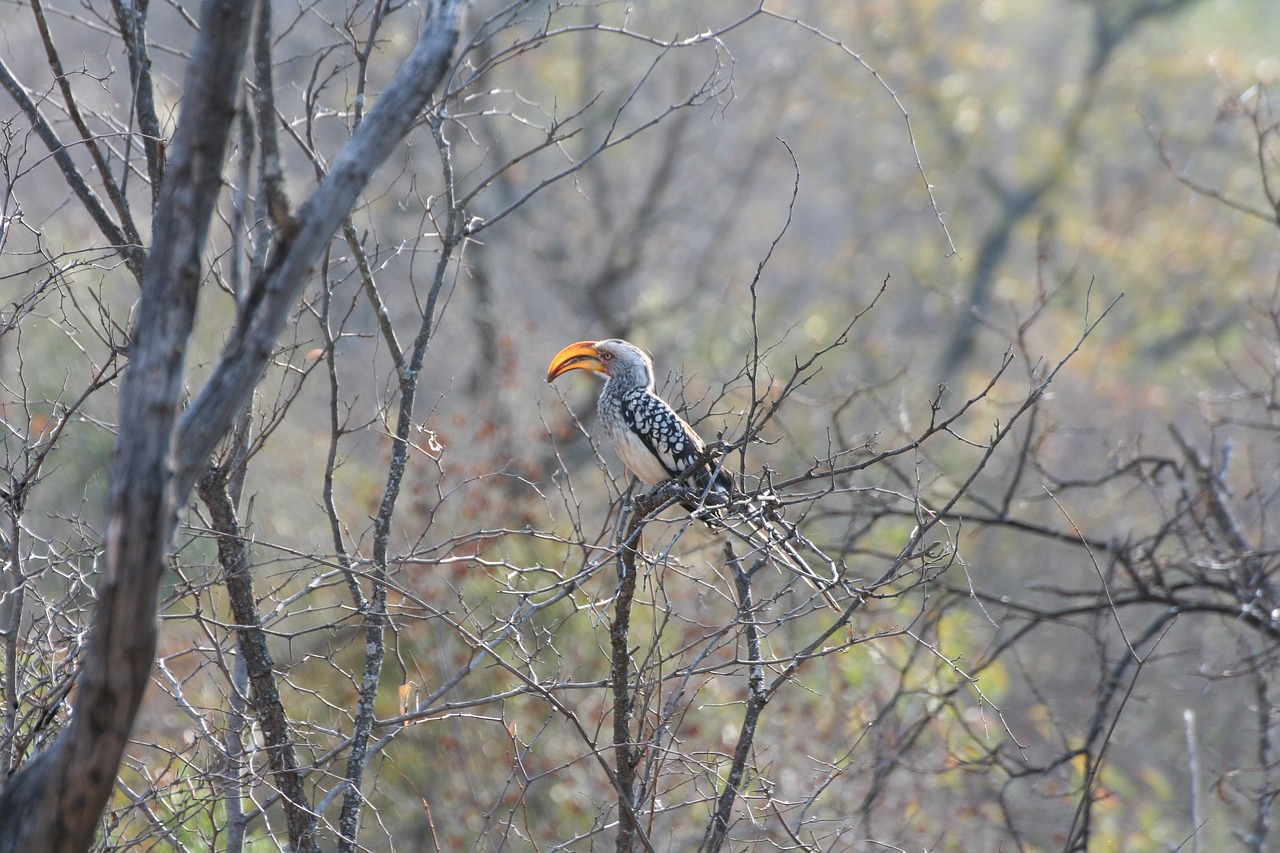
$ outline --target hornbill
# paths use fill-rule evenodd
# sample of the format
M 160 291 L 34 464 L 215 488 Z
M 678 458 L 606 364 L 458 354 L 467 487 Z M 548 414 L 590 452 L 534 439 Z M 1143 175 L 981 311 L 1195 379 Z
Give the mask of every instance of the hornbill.
M 605 383 L 597 404 L 598 415 L 614 449 L 627 469 L 650 487 L 683 476 L 690 466 L 703 462 L 689 477 L 689 487 L 696 499 L 682 499 L 681 505 L 715 527 L 713 519 L 722 515 L 726 508 L 738 515 L 754 533 L 758 533 L 782 550 L 782 563 L 821 592 L 827 603 L 835 610 L 841 610 L 826 587 L 830 585 L 812 573 L 779 530 L 765 518 L 763 512 L 736 491 L 734 481 L 718 458 L 706 459 L 706 443 L 690 425 L 679 416 L 669 404 L 656 394 L 652 360 L 642 349 L 623 339 L 575 342 L 561 350 L 552 360 L 545 380 L 549 383 L 570 370 L 588 370 L 603 376 Z

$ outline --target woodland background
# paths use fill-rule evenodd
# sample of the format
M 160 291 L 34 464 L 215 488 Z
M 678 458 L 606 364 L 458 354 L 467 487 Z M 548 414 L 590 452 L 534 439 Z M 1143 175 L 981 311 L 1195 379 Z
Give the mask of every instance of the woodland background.
M 893 2 L 477 3 L 465 5 L 445 81 L 322 254 L 235 429 L 186 498 L 159 591 L 157 663 L 93 844 L 95 849 L 422 849 L 1205 850 L 1274 850 L 1280 716 L 1277 528 L 1280 349 L 1280 5 L 1268 0 L 897 0 Z M 143 262 L 167 143 L 180 121 L 199 5 L 13 1 L 0 40 L 7 99 L 0 99 L 0 546 L 5 563 L 0 595 L 0 775 L 12 780 L 80 714 L 76 689 L 110 535 L 112 451 L 137 437 L 119 427 Z M 184 364 L 184 405 L 203 388 L 290 225 L 272 206 L 278 188 L 301 205 L 443 3 L 271 3 L 271 31 L 252 56 L 272 68 L 274 105 L 255 113 L 262 71 L 246 64 Z M 549 358 L 571 340 L 624 336 L 653 352 L 662 389 L 710 441 L 721 437 L 744 488 L 777 493 L 789 524 L 852 581 L 844 614 L 824 610 L 769 564 L 750 572 L 750 544 L 691 525 L 677 506 L 651 514 L 593 427 L 596 383 L 577 373 L 545 386 Z M 146 131 L 138 53 L 145 43 L 158 133 Z M 114 239 L 69 175 L 90 187 L 126 239 Z M 57 162 L 35 114 L 68 145 Z M 271 654 L 250 691 L 254 642 Z

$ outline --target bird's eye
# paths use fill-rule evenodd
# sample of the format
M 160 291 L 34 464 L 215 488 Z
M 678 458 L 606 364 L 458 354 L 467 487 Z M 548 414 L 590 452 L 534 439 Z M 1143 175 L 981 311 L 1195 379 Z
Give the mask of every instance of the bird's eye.
M 605 351 L 601 351 L 600 356 L 602 361 L 607 361 L 612 360 L 613 356 L 612 352 Z

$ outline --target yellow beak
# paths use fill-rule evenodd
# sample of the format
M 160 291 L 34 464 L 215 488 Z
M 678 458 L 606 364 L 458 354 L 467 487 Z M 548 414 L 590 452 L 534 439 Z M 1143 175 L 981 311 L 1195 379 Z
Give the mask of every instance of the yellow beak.
M 564 348 L 553 358 L 548 370 L 546 381 L 549 383 L 564 373 L 578 369 L 594 371 L 603 374 L 607 373 L 601 360 L 594 341 L 580 341 L 572 344 Z

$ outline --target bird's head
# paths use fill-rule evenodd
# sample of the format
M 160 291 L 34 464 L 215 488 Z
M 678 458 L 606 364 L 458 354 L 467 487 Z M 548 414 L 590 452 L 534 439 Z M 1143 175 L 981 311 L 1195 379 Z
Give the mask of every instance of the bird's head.
M 601 374 L 606 380 L 615 381 L 624 386 L 653 387 L 653 372 L 652 363 L 647 354 L 635 345 L 621 339 L 609 339 L 598 341 L 581 341 L 565 347 L 554 357 L 549 367 L 546 381 L 550 382 L 566 372 L 573 370 L 588 370 Z

